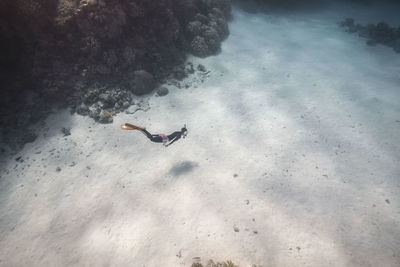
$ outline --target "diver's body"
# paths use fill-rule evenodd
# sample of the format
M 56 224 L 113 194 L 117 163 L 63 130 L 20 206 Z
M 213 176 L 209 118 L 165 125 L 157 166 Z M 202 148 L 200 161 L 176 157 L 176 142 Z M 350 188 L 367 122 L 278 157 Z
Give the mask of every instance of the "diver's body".
M 163 143 L 165 147 L 170 145 L 181 138 L 181 137 L 185 138 L 187 134 L 187 130 L 185 125 L 181 130 L 182 131 L 176 131 L 169 135 L 161 134 L 151 134 L 151 133 L 147 131 L 145 127 L 137 126 L 127 123 L 124 124 L 120 127 L 125 130 L 138 130 L 142 132 L 144 134 L 153 142 L 159 143 Z

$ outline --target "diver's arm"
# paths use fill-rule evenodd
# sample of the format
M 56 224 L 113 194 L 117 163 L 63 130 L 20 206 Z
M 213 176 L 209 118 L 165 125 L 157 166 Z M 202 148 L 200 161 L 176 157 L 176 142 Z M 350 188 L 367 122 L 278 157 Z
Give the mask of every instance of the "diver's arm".
M 180 136 L 178 135 L 176 136 L 167 144 L 164 146 L 169 146 L 170 145 L 176 141 L 180 139 Z

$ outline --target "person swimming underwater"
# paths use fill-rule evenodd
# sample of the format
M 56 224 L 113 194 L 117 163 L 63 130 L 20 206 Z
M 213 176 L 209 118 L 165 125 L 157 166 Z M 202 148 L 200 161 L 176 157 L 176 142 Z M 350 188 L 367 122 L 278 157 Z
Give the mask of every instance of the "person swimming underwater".
M 126 130 L 138 130 L 140 131 L 148 137 L 152 142 L 161 143 L 166 147 L 170 145 L 181 138 L 181 137 L 185 138 L 187 136 L 187 132 L 186 125 L 182 128 L 181 127 L 181 131 L 176 131 L 169 135 L 161 134 L 152 134 L 147 131 L 145 127 L 133 125 L 129 123 L 126 123 L 121 125 L 121 129 Z

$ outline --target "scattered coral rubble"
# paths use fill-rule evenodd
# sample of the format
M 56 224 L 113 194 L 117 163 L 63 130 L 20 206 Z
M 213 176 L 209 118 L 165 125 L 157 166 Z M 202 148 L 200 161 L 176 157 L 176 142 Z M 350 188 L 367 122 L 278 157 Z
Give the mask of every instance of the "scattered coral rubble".
M 339 23 L 340 26 L 346 28 L 346 31 L 350 33 L 358 33 L 358 35 L 367 39 L 366 43 L 373 46 L 377 44 L 380 44 L 392 47 L 395 52 L 400 53 L 400 27 L 394 28 L 396 27 L 390 27 L 387 23 L 383 22 L 376 24 L 369 24 L 365 26 L 354 22 L 354 19 L 348 18 L 343 21 Z

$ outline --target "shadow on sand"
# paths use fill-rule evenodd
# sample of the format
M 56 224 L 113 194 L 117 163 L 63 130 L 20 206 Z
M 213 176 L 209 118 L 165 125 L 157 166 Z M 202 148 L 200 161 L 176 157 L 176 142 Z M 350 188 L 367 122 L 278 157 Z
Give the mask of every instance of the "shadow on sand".
M 175 176 L 180 176 L 186 174 L 190 172 L 196 167 L 198 167 L 199 164 L 197 162 L 187 161 L 177 162 L 170 170 L 169 173 Z

